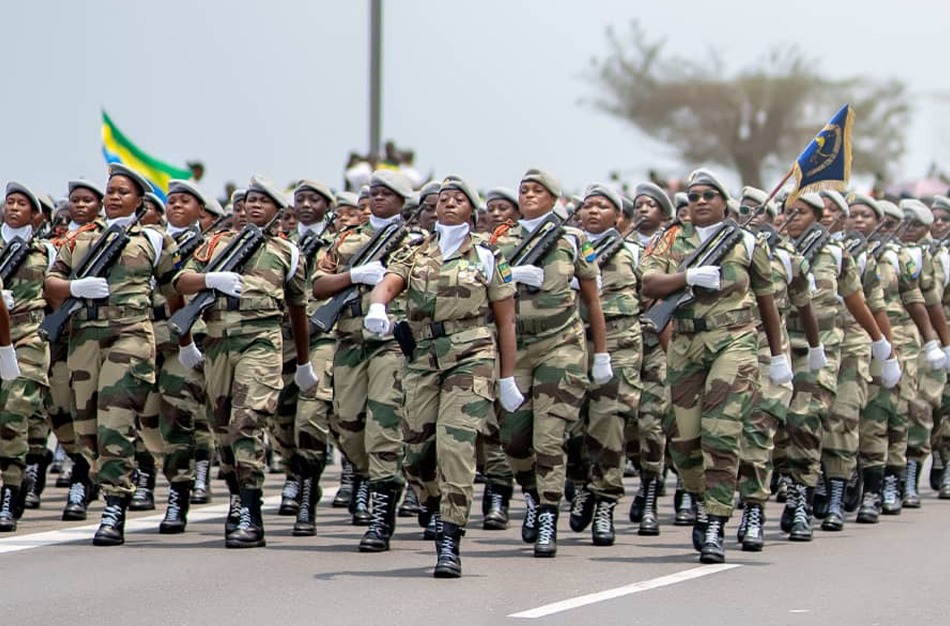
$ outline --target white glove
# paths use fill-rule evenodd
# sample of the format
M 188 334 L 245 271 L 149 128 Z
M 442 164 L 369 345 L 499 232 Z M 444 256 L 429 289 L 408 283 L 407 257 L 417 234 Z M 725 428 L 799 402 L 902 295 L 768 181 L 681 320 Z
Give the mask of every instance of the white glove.
M 13 294 L 11 290 L 2 290 L 2 296 L 5 307 L 9 310 L 12 310 L 15 306 L 15 302 Z
M 385 335 L 389 333 L 391 326 L 386 310 L 386 306 L 380 303 L 372 303 L 369 308 L 367 314 L 364 318 L 364 327 L 371 332 L 380 335 Z
M 808 346 L 808 366 L 811 371 L 816 371 L 821 369 L 827 365 L 827 358 L 825 353 L 825 349 L 822 343 L 819 343 L 819 345 L 815 347 Z
M 72 280 L 70 282 L 70 292 L 72 296 L 79 298 L 99 299 L 108 297 L 110 292 L 107 280 L 103 278 L 95 277 L 88 277 Z
M 0 346 L 0 379 L 7 381 L 13 380 L 19 377 L 20 373 L 15 349 L 12 344 L 5 346 Z
M 374 286 L 381 281 L 386 272 L 385 268 L 380 261 L 375 261 L 367 264 L 354 267 L 350 270 L 350 277 L 352 282 L 365 284 L 370 286 Z
M 721 289 L 721 277 L 720 268 L 716 266 L 703 266 L 699 267 L 687 269 L 686 274 L 686 281 L 689 286 L 698 286 L 717 291 Z
M 873 358 L 879 361 L 884 362 L 890 358 L 891 350 L 891 345 L 883 335 L 879 340 L 872 342 L 872 354 Z
M 928 364 L 932 370 L 937 370 L 944 369 L 946 365 L 946 357 L 937 340 L 932 340 L 925 343 L 923 347 L 925 352 L 925 357 Z
M 524 397 L 518 388 L 516 383 L 514 377 L 507 377 L 499 380 L 500 402 L 505 411 L 512 412 L 519 408 L 524 401 Z
M 207 288 L 216 290 L 230 297 L 239 298 L 241 294 L 243 285 L 243 279 L 242 275 L 234 272 L 210 272 L 205 274 L 205 284 Z
M 309 362 L 302 365 L 297 365 L 294 381 L 298 388 L 302 391 L 306 391 L 314 386 L 318 383 L 318 378 L 314 371 L 311 363 Z
M 790 366 L 786 355 L 782 354 L 777 356 L 772 356 L 770 362 L 770 380 L 775 384 L 784 384 L 792 381 L 793 377 L 793 373 Z
M 191 369 L 196 367 L 202 363 L 204 357 L 193 341 L 185 346 L 180 347 L 178 357 L 180 364 L 187 368 Z
M 611 359 L 609 353 L 595 353 L 591 372 L 594 383 L 600 385 L 607 384 L 613 377 L 613 371 L 611 365 Z
M 949 373 L 950 371 L 950 346 L 945 346 L 944 348 L 943 346 L 943 351 L 946 358 L 946 364 L 945 366 Z
M 526 265 L 524 266 L 514 266 L 510 268 L 513 281 L 537 288 L 540 288 L 544 280 L 544 270 L 534 265 Z
M 884 361 L 881 376 L 882 384 L 885 388 L 890 389 L 897 385 L 901 377 L 901 371 L 897 357 Z

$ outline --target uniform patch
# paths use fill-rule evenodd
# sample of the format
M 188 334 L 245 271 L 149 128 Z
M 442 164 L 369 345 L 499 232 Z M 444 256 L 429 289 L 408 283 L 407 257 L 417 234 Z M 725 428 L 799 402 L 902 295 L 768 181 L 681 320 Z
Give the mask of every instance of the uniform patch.
M 913 259 L 909 259 L 906 265 L 908 274 L 912 277 L 916 279 L 919 274 L 919 269 Z
M 511 270 L 507 262 L 508 261 L 501 261 L 498 266 L 498 270 L 500 275 L 505 283 L 511 282 L 512 278 Z
M 587 262 L 593 262 L 596 257 L 596 253 L 593 247 L 589 242 L 585 241 L 581 247 L 581 254 Z

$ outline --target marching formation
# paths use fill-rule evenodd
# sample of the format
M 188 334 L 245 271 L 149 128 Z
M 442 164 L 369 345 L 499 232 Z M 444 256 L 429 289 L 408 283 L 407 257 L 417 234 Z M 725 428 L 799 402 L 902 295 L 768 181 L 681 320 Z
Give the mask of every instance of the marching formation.
M 749 186 L 736 199 L 714 173 L 700 168 L 673 199 L 658 185 L 643 182 L 627 197 L 608 184 L 592 183 L 581 197 L 564 198 L 557 178 L 539 168 L 526 171 L 516 190 L 493 188 L 483 198 L 471 182 L 453 175 L 418 189 L 397 169 L 378 169 L 358 195 L 304 179 L 289 194 L 256 176 L 223 207 L 193 181 L 171 180 L 165 202 L 140 173 L 112 163 L 105 187 L 87 179 L 70 181 L 65 220 L 45 197 L 14 181 L 6 185 L 0 252 L 0 532 L 11 533 L 26 510 L 39 508 L 51 461 L 50 434 L 72 462 L 62 520 L 84 520 L 93 498 L 106 502 L 93 544 L 122 545 L 127 511 L 154 509 L 157 474 L 170 485 L 161 534 L 185 533 L 190 505 L 210 502 L 212 465 L 216 462 L 230 497 L 224 535 L 227 548 L 264 547 L 263 488 L 268 454 L 279 452 L 286 474 L 279 513 L 294 516 L 293 536 L 316 535 L 322 475 L 335 445 L 345 467 L 333 506 L 347 507 L 354 525 L 365 527 L 359 552 L 387 552 L 399 517 L 416 516 L 423 537 L 435 542 L 435 577 L 461 576 L 461 546 L 473 505 L 476 474 L 483 476 L 482 528 L 506 531 L 516 482 L 527 506 L 520 532 L 537 557 L 556 557 L 562 501 L 568 501 L 570 530 L 590 533 L 594 546 L 611 546 L 625 472 L 640 475 L 628 512 L 640 535 L 661 534 L 657 505 L 670 471 L 677 476 L 674 525 L 692 527 L 692 543 L 704 564 L 725 561 L 726 527 L 738 507 L 737 539 L 743 551 L 764 549 L 765 504 L 773 495 L 785 504 L 779 525 L 791 541 L 811 541 L 815 528 L 839 532 L 850 519 L 866 525 L 920 504 L 920 473 L 932 455 L 931 487 L 950 500 L 950 388 L 946 384 L 950 358 L 950 198 L 886 200 L 832 191 L 773 198 Z

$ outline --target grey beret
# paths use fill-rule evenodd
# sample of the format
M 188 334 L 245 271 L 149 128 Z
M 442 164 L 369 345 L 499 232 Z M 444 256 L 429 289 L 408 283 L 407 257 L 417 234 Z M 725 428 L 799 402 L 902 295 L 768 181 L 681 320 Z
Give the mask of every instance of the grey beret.
M 877 200 L 870 196 L 859 193 L 851 193 L 845 198 L 850 208 L 856 205 L 864 205 L 870 207 L 874 212 L 878 220 L 881 220 L 884 216 L 884 210 Z
M 165 204 L 159 196 L 153 192 L 149 191 L 144 194 L 144 198 L 149 201 L 153 203 L 156 207 L 158 211 L 164 214 L 166 209 Z
M 764 205 L 768 199 L 768 195 L 765 191 L 751 186 L 744 186 L 741 192 L 741 200 L 748 199 L 753 201 L 756 207 Z M 777 216 L 777 208 L 774 202 L 770 200 L 765 207 L 765 209 L 773 218 Z
M 904 219 L 904 214 L 898 206 L 892 202 L 887 200 L 879 200 L 878 202 L 885 215 L 892 217 L 900 221 Z
M 684 192 L 676 192 L 674 196 L 674 203 L 677 210 L 688 205 L 689 203 L 687 194 Z
M 673 212 L 673 205 L 667 193 L 657 185 L 651 182 L 645 182 L 637 185 L 634 195 L 634 201 L 641 195 L 649 197 L 656 201 L 660 206 L 666 216 L 671 216 Z
M 533 168 L 526 171 L 521 180 L 522 183 L 528 181 L 537 183 L 545 187 L 556 199 L 561 197 L 561 186 L 559 181 L 555 177 L 537 168 Z
M 940 195 L 935 195 L 933 200 L 932 209 L 936 209 L 939 208 L 944 210 L 950 212 L 950 198 Z
M 419 195 L 421 200 L 424 200 L 427 196 L 435 194 L 436 195 L 440 192 L 441 188 L 441 183 L 437 181 L 432 181 L 425 184 L 420 191 Z
M 353 192 L 341 191 L 336 196 L 336 207 L 347 206 L 359 208 L 359 196 Z
M 477 210 L 481 203 L 481 199 L 476 189 L 470 183 L 458 176 L 448 176 L 441 183 L 440 191 L 453 190 L 461 191 L 468 199 L 472 207 L 473 211 Z
M 250 183 L 247 188 L 248 192 L 253 191 L 259 192 L 264 194 L 271 198 L 280 208 L 285 209 L 291 205 L 291 203 L 284 193 L 283 193 L 270 181 L 257 175 L 251 177 Z
M 75 189 L 80 188 L 88 189 L 97 195 L 101 199 L 105 196 L 103 189 L 97 183 L 84 179 L 74 179 L 69 181 L 68 182 L 68 193 L 71 194 Z
M 823 198 L 830 199 L 842 212 L 846 217 L 850 217 L 850 209 L 845 199 L 838 191 L 832 190 L 823 190 L 818 193 Z
M 517 209 L 519 206 L 519 197 L 514 191 L 506 187 L 496 187 L 489 190 L 486 195 L 486 202 L 500 199 L 510 201 Z
M 619 213 L 622 211 L 623 204 L 621 196 L 615 189 L 603 183 L 592 183 L 587 189 L 584 195 L 584 201 L 593 196 L 602 196 L 611 202 Z
M 230 203 L 233 207 L 237 202 L 244 201 L 247 193 L 246 189 L 238 188 L 233 191 L 230 198 Z
M 624 216 L 628 219 L 633 219 L 635 211 L 635 206 L 633 200 L 625 195 L 621 195 L 622 207 L 622 212 Z
M 700 185 L 712 187 L 716 189 L 723 197 L 727 202 L 731 197 L 726 187 L 718 177 L 710 171 L 703 168 L 699 168 L 691 173 L 688 183 L 687 189 Z
M 209 204 L 209 198 L 205 193 L 195 182 L 189 180 L 173 179 L 168 182 L 168 195 L 175 193 L 186 193 L 196 198 L 202 206 L 207 208 Z
M 133 169 L 121 163 L 110 163 L 108 170 L 108 175 L 110 179 L 114 176 L 121 175 L 128 177 L 139 187 L 142 195 L 148 192 L 152 192 L 154 188 L 145 176 Z
M 45 193 L 38 193 L 37 197 L 40 203 L 41 207 L 51 214 L 55 212 L 56 208 L 56 204 L 52 197 Z
M 926 226 L 932 225 L 934 221 L 934 217 L 932 211 L 924 203 L 917 199 L 902 199 L 899 206 L 907 218 L 917 221 Z
M 386 187 L 401 197 L 405 200 L 409 198 L 413 191 L 412 184 L 407 176 L 398 171 L 389 169 L 379 169 L 372 173 L 370 186 L 382 186 Z
M 818 193 L 808 193 L 799 195 L 799 199 L 821 215 L 824 211 L 824 203 L 821 197 Z
M 42 208 L 41 203 L 38 197 L 30 188 L 23 184 L 16 181 L 11 181 L 7 183 L 5 195 L 8 196 L 13 193 L 20 193 L 26 196 L 28 200 L 32 203 L 37 212 L 42 212 Z
M 329 205 L 334 205 L 336 201 L 336 198 L 331 189 L 326 185 L 320 182 L 305 179 L 301 181 L 294 190 L 294 193 L 303 189 L 308 189 L 316 192 L 326 198 Z
M 358 200 L 369 199 L 370 195 L 370 188 L 367 184 L 360 187 L 358 196 Z

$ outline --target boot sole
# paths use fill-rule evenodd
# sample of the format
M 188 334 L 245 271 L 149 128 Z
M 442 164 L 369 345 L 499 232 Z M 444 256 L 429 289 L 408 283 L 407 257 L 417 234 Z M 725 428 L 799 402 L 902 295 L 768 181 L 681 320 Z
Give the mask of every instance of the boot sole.
M 856 520 L 856 523 L 860 524 L 871 525 L 879 523 L 879 519 L 872 518 L 868 518 L 859 516 Z
M 300 529 L 294 528 L 292 531 L 292 536 L 299 536 L 297 537 L 306 536 L 316 536 L 316 529 Z
M 397 511 L 397 516 L 401 518 L 414 518 L 418 516 L 419 510 L 417 509 L 401 509 Z
M 344 500 L 336 500 L 332 501 L 331 506 L 333 508 L 348 508 L 350 505 L 350 499 Z
M 821 526 L 821 530 L 828 532 L 838 532 L 843 530 L 843 523 L 839 524 L 840 523 L 833 523 L 829 524 L 823 523 Z
M 352 518 L 351 525 L 356 526 L 369 526 L 371 522 L 371 518 L 368 517 L 364 519 L 360 518 Z
M 688 520 L 684 519 L 682 520 L 674 520 L 674 526 L 684 527 L 685 526 L 691 526 L 695 524 L 694 520 Z
M 552 552 L 542 552 L 534 551 L 534 558 L 552 558 L 556 557 L 556 551 Z
M 917 501 L 915 502 L 906 502 L 903 504 L 903 508 L 912 509 L 917 509 L 921 508 L 921 502 Z
M 495 531 L 508 529 L 508 522 L 492 521 L 483 521 L 483 530 L 491 530 Z
M 209 497 L 195 498 L 191 497 L 189 501 L 192 504 L 207 504 L 211 502 L 211 498 Z
M 94 546 L 102 547 L 106 547 L 124 545 L 124 537 L 120 539 L 104 538 L 98 537 L 94 537 L 93 542 Z
M 813 538 L 813 536 L 796 535 L 792 534 L 789 537 L 789 541 L 794 542 L 800 543 L 811 542 Z
M 742 542 L 741 546 L 741 550 L 745 552 L 763 552 L 764 544 Z
M 644 529 L 640 528 L 642 529 L 638 529 L 638 536 L 656 536 L 660 535 L 660 528 L 654 529 Z
M 364 553 L 379 553 L 389 551 L 389 546 L 387 546 L 376 544 L 367 544 L 361 543 L 358 547 L 359 552 Z
M 63 514 L 61 518 L 62 521 L 86 521 L 88 516 L 85 514 L 79 515 L 81 514 L 73 514 L 67 515 Z
M 592 539 L 592 545 L 600 547 L 608 547 L 614 545 L 616 539 Z
M 242 542 L 231 540 L 226 540 L 226 548 L 235 549 L 253 548 L 262 547 L 266 547 L 266 541 L 263 539 L 253 542 Z
M 186 527 L 186 525 L 177 526 L 179 525 L 172 526 L 164 525 L 160 525 L 159 530 L 159 534 L 169 535 L 174 534 L 184 534 Z
M 433 577 L 442 579 L 457 578 L 461 578 L 461 569 L 457 568 L 441 566 L 436 566 L 433 572 Z
M 289 507 L 281 507 L 278 512 L 278 516 L 293 516 L 295 517 L 298 513 L 299 508 Z
M 147 505 L 130 505 L 128 508 L 129 511 L 148 511 L 155 510 L 156 506 L 153 504 L 149 506 Z
M 725 562 L 724 555 L 712 554 L 701 554 L 700 558 L 700 562 L 706 564 L 721 564 Z

